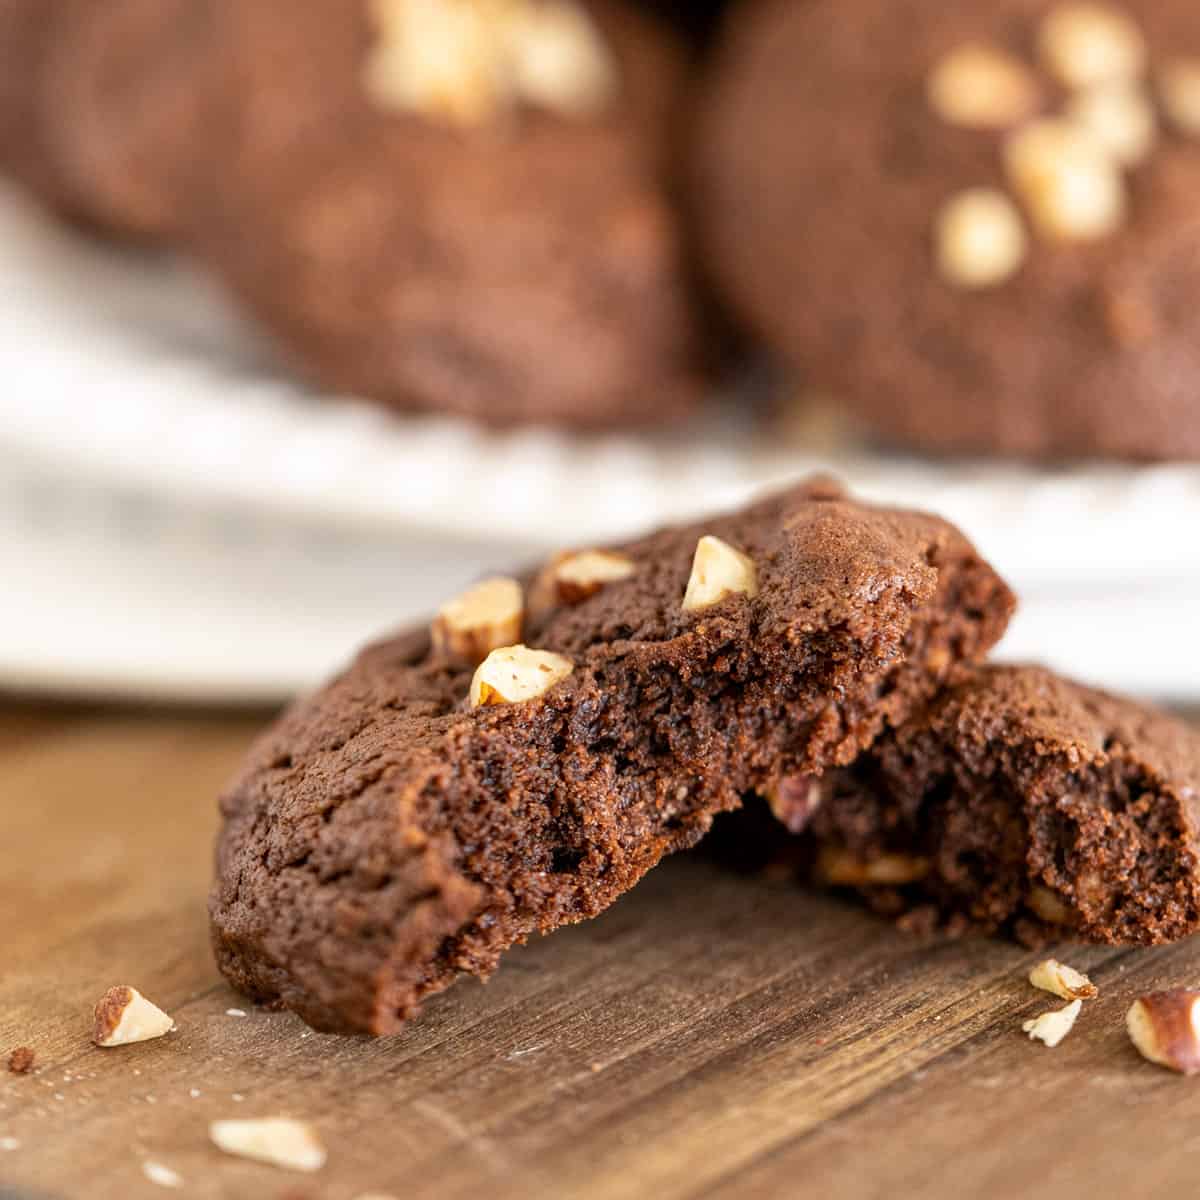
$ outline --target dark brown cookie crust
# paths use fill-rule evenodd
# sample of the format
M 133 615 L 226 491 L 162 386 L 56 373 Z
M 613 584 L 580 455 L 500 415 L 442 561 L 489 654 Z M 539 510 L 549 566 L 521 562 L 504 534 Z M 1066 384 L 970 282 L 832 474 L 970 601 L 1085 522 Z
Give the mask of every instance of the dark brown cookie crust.
M 1177 137 L 1164 121 L 1159 149 L 1131 175 L 1130 221 L 1121 232 L 1093 243 L 1034 244 L 1019 275 L 995 289 L 969 293 L 943 282 L 935 268 L 931 233 L 936 213 L 949 196 L 971 186 L 1003 187 L 999 134 L 951 127 L 934 115 L 924 93 L 929 70 L 952 48 L 982 39 L 1034 63 L 1034 30 L 1056 0 L 1002 0 L 984 5 L 927 0 L 753 0 L 733 12 L 712 76 L 697 146 L 695 211 L 712 272 L 738 311 L 767 342 L 791 360 L 813 386 L 841 397 L 874 430 L 898 442 L 938 452 L 1001 452 L 1032 456 L 1110 455 L 1137 458 L 1200 457 L 1200 415 L 1194 381 L 1200 373 L 1200 309 L 1191 300 L 1200 287 L 1200 144 Z M 1119 6 L 1141 23 L 1155 62 L 1175 54 L 1200 54 L 1200 7 L 1167 0 L 1126 0 Z
M 814 771 L 851 760 L 888 720 L 899 720 L 929 695 L 957 660 L 980 658 L 1000 636 L 1012 608 L 1011 593 L 956 530 L 936 518 L 861 506 L 822 482 L 792 489 L 732 515 L 665 530 L 619 548 L 637 565 L 633 576 L 578 602 L 528 619 L 525 642 L 570 657 L 575 672 L 535 701 L 470 710 L 465 703 L 472 672 L 433 657 L 423 631 L 404 635 L 367 649 L 341 678 L 291 711 L 260 742 L 222 801 L 223 821 L 210 909 L 217 962 L 230 982 L 260 1000 L 285 1005 L 320 1028 L 387 1033 L 462 972 L 486 976 L 515 941 L 597 914 L 666 854 L 697 842 L 717 812 L 735 807 L 743 794 L 792 771 Z M 751 556 L 759 571 L 759 591 L 689 615 L 680 608 L 697 540 L 704 533 L 721 537 Z
M 1200 732 L 1155 709 L 1072 683 L 1042 668 L 993 666 L 977 669 L 904 726 L 885 735 L 856 765 L 833 776 L 831 791 L 812 819 L 811 829 L 822 848 L 817 871 L 850 883 L 857 864 L 890 863 L 894 875 L 908 862 L 916 876 L 909 883 L 862 885 L 860 891 L 878 909 L 916 926 L 935 924 L 1008 932 L 1032 944 L 1054 937 L 1109 943 L 1156 943 L 1177 939 L 1200 928 Z

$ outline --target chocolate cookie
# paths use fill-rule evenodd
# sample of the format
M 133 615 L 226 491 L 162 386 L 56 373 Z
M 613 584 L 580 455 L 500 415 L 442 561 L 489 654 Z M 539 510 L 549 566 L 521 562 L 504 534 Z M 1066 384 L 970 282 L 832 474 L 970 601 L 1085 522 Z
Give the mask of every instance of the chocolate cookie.
M 204 124 L 222 80 L 222 65 L 214 43 L 217 13 L 209 0 L 39 0 L 45 8 L 58 10 L 37 75 L 38 123 L 46 154 L 54 166 L 54 180 L 45 197 L 76 219 L 122 235 L 153 239 L 181 235 L 183 197 L 194 176 L 220 170 L 219 160 L 200 167 L 195 156 L 213 148 Z
M 907 723 L 886 735 L 852 767 L 810 787 L 815 797 L 806 823 L 794 805 L 805 790 L 794 780 L 788 797 L 775 805 L 797 825 L 807 823 L 821 847 L 816 872 L 829 883 L 858 888 L 876 908 L 918 925 L 939 923 L 1013 933 L 1032 944 L 1054 937 L 1106 943 L 1157 943 L 1184 937 L 1200 926 L 1200 731 L 1147 706 L 1083 687 L 1037 667 L 979 668 Z
M 220 164 L 207 190 L 198 184 L 192 241 L 302 367 L 325 388 L 373 397 L 401 408 L 449 411 L 497 423 L 542 421 L 593 426 L 658 423 L 685 414 L 701 395 L 703 355 L 677 223 L 669 198 L 675 107 L 685 80 L 685 58 L 675 38 L 622 1 L 482 3 L 479 34 L 489 47 L 513 40 L 523 56 L 499 62 L 467 36 L 424 27 L 409 0 L 316 0 L 299 7 L 281 0 L 223 0 L 224 55 L 231 65 L 225 119 L 214 119 Z M 455 69 L 439 70 L 439 46 Z M 445 1 L 427 11 L 458 11 Z
M 430 629 L 403 634 L 366 650 L 341 678 L 294 708 L 261 740 L 225 796 L 210 914 L 217 962 L 230 982 L 256 999 L 293 1009 L 319 1028 L 388 1033 L 463 972 L 485 977 L 516 941 L 598 914 L 666 854 L 697 842 L 716 814 L 784 775 L 843 764 L 928 696 L 958 661 L 979 659 L 1001 634 L 1013 607 L 1008 589 L 957 530 L 934 517 L 861 506 L 828 482 L 815 480 L 728 515 L 659 532 L 619 547 L 560 555 L 529 580 L 492 580 L 444 607 Z
M 52 175 L 47 154 L 39 136 L 38 97 L 40 73 L 59 7 L 55 0 L 0 0 L 0 170 L 37 190 L 49 185 Z
M 697 148 L 695 206 L 713 273 L 744 317 L 819 389 L 837 394 L 875 430 L 899 442 L 936 451 L 996 451 L 1035 456 L 1098 454 L 1142 458 L 1200 457 L 1200 413 L 1193 381 L 1200 373 L 1200 309 L 1191 301 L 1200 286 L 1200 7 L 1168 0 L 1121 0 L 1113 6 L 1058 0 L 999 0 L 985 5 L 926 0 L 759 0 L 734 10 L 714 69 Z

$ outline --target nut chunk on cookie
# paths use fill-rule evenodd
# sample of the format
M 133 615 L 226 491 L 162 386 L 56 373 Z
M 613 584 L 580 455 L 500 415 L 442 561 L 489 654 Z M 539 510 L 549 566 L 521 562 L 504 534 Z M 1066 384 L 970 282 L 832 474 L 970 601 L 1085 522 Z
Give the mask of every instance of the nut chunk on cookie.
M 830 797 L 817 811 L 810 826 L 822 847 L 819 862 L 836 852 L 863 864 L 861 874 L 831 880 L 860 888 L 870 902 L 888 914 L 908 911 L 910 921 L 941 917 L 953 927 L 970 924 L 1036 944 L 1052 936 L 1099 943 L 1161 943 L 1200 930 L 1200 731 L 1144 705 L 1083 687 L 1039 667 L 979 667 L 899 728 L 886 734 L 858 763 L 829 780 Z M 1031 977 L 1032 983 L 1070 999 L 1096 994 L 1086 977 L 1049 959 Z M 872 875 L 872 866 L 901 858 L 922 860 L 929 868 L 919 877 L 886 880 Z
M 422 629 L 370 647 L 338 680 L 294 708 L 263 738 L 225 796 L 210 916 L 219 967 L 234 985 L 261 1000 L 284 1005 L 321 1028 L 386 1033 L 416 1012 L 419 1002 L 465 973 L 487 976 L 505 949 L 529 936 L 598 914 L 665 855 L 696 843 L 720 812 L 791 774 L 816 775 L 851 758 L 933 692 L 954 664 L 980 658 L 1002 633 L 1012 608 L 1012 594 L 960 533 L 938 518 L 862 505 L 825 480 L 791 488 L 740 511 L 672 528 L 579 559 L 555 559 L 522 585 L 539 591 L 538 604 L 525 604 L 521 643 L 493 648 L 479 666 L 440 652 Z

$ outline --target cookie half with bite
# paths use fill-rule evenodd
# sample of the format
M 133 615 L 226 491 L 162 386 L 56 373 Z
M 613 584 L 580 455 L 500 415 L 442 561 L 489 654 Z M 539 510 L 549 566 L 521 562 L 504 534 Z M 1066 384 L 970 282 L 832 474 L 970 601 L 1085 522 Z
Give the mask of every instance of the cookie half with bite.
M 514 942 L 598 914 L 667 854 L 696 843 L 716 815 L 788 774 L 820 772 L 853 759 L 890 722 L 899 722 L 931 695 L 957 663 L 981 658 L 1005 629 L 1014 602 L 1005 584 L 959 532 L 939 518 L 859 504 L 837 486 L 818 479 L 740 509 L 617 545 L 566 552 L 526 579 L 493 579 L 448 603 L 428 628 L 403 634 L 368 648 L 340 678 L 296 706 L 261 739 L 224 798 L 210 914 L 217 962 L 231 983 L 258 1000 L 291 1008 L 320 1029 L 389 1033 L 460 974 L 487 976 Z
M 856 889 L 877 909 L 917 926 L 938 925 L 1011 933 L 1033 945 L 1053 937 L 1114 944 L 1167 942 L 1200 929 L 1200 730 L 1152 707 L 1076 684 L 1040 667 L 987 666 L 975 670 L 902 726 L 887 733 L 854 765 L 812 786 L 825 789 L 805 822 L 817 841 L 816 874 L 828 884 Z

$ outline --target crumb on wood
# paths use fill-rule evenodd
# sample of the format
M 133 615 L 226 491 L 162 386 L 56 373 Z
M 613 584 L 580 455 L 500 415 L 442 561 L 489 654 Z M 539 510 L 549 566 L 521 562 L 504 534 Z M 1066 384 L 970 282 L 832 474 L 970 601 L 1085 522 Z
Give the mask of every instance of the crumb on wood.
M 8 1069 L 11 1073 L 20 1075 L 30 1073 L 34 1067 L 36 1056 L 35 1051 L 27 1046 L 19 1046 L 11 1051 L 8 1057 L 7 1064 Z

